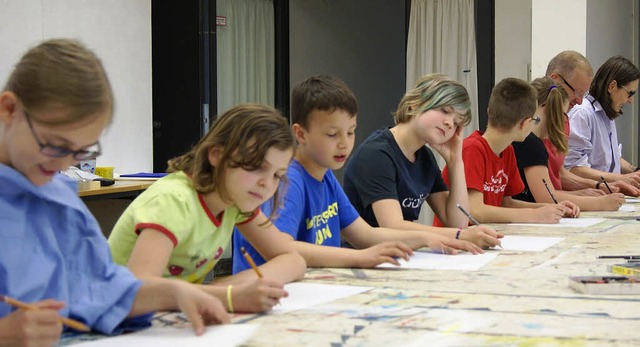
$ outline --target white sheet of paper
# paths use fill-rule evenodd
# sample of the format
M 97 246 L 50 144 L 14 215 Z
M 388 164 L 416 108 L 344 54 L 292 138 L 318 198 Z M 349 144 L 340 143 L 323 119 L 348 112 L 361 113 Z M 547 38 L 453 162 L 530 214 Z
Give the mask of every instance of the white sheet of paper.
M 640 198 L 625 198 L 626 202 L 629 203 L 638 203 L 640 202 Z
M 402 268 L 419 269 L 435 269 L 458 270 L 477 270 L 492 260 L 497 257 L 498 253 L 487 253 L 475 255 L 471 254 L 446 255 L 439 253 L 416 251 L 409 261 L 399 260 Z M 396 266 L 388 263 L 377 266 L 380 268 L 397 268 Z
M 286 298 L 281 299 L 279 304 L 272 308 L 271 312 L 277 314 L 284 313 L 333 301 L 370 290 L 374 287 L 340 285 L 328 284 L 302 283 L 290 283 L 285 285 L 285 289 L 290 295 Z
M 634 212 L 635 210 L 635 206 L 631 204 L 623 204 L 619 209 L 618 211 L 621 212 Z
M 494 248 L 497 250 L 524 251 L 540 252 L 564 240 L 564 237 L 545 237 L 531 236 L 509 235 L 505 235 L 501 240 L 502 250 L 498 247 Z
M 227 324 L 225 325 L 211 326 L 207 327 L 206 332 L 200 336 L 196 336 L 191 326 L 180 328 L 155 326 L 138 332 L 128 334 L 75 344 L 74 346 L 83 347 L 120 347 L 124 346 L 147 347 L 173 347 L 178 346 L 201 347 L 232 347 L 241 345 L 253 335 L 259 326 L 256 324 Z
M 573 228 L 578 227 L 583 228 L 591 226 L 599 223 L 605 220 L 601 218 L 562 218 L 558 224 L 550 224 L 528 223 L 510 223 L 507 225 L 514 226 L 522 226 L 545 227 L 569 227 Z

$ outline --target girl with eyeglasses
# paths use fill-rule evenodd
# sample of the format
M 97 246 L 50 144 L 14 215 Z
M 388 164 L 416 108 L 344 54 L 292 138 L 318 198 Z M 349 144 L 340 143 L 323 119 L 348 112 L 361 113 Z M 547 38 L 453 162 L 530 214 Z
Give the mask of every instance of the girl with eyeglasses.
M 160 279 L 140 281 L 126 268 L 115 264 L 111 259 L 108 246 L 96 220 L 77 195 L 75 184 L 57 173 L 82 159 L 100 155 L 99 137 L 112 118 L 113 96 L 109 82 L 99 59 L 79 42 L 65 39 L 54 39 L 43 42 L 26 53 L 14 68 L 0 97 L 0 237 L 0 294 L 31 304 L 36 310 L 15 309 L 0 301 L 0 346 L 19 346 L 27 345 L 50 346 L 58 342 L 63 328 L 59 316 L 73 318 L 99 333 L 110 334 L 148 326 L 152 311 L 180 309 L 184 311 L 198 334 L 204 333 L 204 324 L 230 321 L 219 300 L 183 282 Z
M 569 148 L 564 163 L 565 167 L 575 174 L 587 178 L 599 181 L 603 179 L 610 182 L 615 181 L 623 181 L 634 187 L 640 187 L 640 173 L 638 168 L 622 158 L 622 148 L 618 141 L 617 129 L 614 120 L 623 114 L 623 105 L 633 102 L 633 97 L 637 90 L 640 77 L 640 70 L 629 60 L 621 56 L 615 56 L 608 59 L 596 72 L 585 100 L 581 105 L 577 105 L 569 112 L 570 132 L 568 143 Z M 627 190 L 624 185 L 620 185 L 621 192 L 634 195 L 634 191 Z
M 567 153 L 567 137 L 564 131 L 564 121 L 565 113 L 569 106 L 569 97 L 565 89 L 555 84 L 553 79 L 549 77 L 542 77 L 534 80 L 531 84 L 537 91 L 537 104 L 536 117 L 540 120 L 540 124 L 534 128 L 523 142 L 514 142 L 513 145 L 520 174 L 525 185 L 525 189 L 519 194 L 514 196 L 515 199 L 531 202 L 548 203 L 565 200 L 573 202 L 583 211 L 606 210 L 613 211 L 618 210 L 625 200 L 623 194 L 617 193 L 594 196 L 580 196 L 578 191 L 572 192 L 556 190 L 550 178 L 550 172 L 552 168 L 548 165 L 549 149 L 561 154 Z

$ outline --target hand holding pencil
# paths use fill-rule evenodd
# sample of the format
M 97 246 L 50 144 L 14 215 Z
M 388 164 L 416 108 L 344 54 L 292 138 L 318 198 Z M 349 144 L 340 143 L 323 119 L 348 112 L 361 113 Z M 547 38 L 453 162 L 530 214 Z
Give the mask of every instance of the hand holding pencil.
M 284 284 L 264 277 L 262 273 L 246 250 L 242 246 L 241 251 L 245 259 L 257 276 L 248 281 L 246 281 L 241 284 L 234 284 L 232 290 L 232 300 L 234 308 L 236 312 L 262 312 L 270 310 L 274 306 L 278 304 L 280 299 L 288 296 L 288 292 L 284 288 Z
M 57 312 L 65 306 L 64 302 L 49 299 L 28 304 L 0 295 L 0 306 L 5 304 L 20 308 L 5 316 L 0 318 L 0 331 L 6 332 L 3 340 L 11 345 L 27 345 L 27 343 L 35 345 L 49 346 L 56 345 L 59 341 L 62 331 L 62 318 Z
M 42 302 L 33 304 L 28 304 L 4 295 L 0 295 L 0 301 L 3 301 L 7 304 L 20 309 L 28 311 L 37 311 L 42 308 L 46 308 L 58 310 L 64 307 L 64 303 L 58 301 L 50 300 L 46 300 Z M 87 332 L 91 330 L 89 327 L 78 321 L 68 318 L 60 316 L 57 316 L 57 320 L 61 323 L 67 326 L 76 330 L 81 331 Z

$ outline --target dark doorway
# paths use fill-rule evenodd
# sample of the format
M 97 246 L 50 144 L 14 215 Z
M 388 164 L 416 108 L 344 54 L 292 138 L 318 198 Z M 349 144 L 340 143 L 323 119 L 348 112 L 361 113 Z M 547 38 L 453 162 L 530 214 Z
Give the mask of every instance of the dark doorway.
M 215 73 L 215 48 L 215 1 L 199 0 L 153 0 L 152 5 L 152 57 L 153 119 L 153 151 L 154 155 L 153 168 L 154 172 L 166 172 L 167 160 L 188 151 L 200 138 L 208 126 L 211 115 L 216 113 L 214 99 L 216 94 Z

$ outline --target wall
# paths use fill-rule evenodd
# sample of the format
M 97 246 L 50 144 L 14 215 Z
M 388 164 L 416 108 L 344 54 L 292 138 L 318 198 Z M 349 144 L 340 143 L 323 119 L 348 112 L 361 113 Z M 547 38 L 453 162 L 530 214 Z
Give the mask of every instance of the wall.
M 396 107 L 405 90 L 405 1 L 391 0 L 291 0 L 290 5 L 290 77 L 291 89 L 300 81 L 314 74 L 331 74 L 343 79 L 356 95 L 359 104 L 358 125 L 356 133 L 356 146 L 376 129 L 393 124 L 391 113 Z M 337 172 L 337 176 L 341 179 L 343 173 Z
M 633 41 L 638 44 L 638 38 L 634 37 L 634 27 L 637 27 L 637 21 L 634 26 L 634 7 L 636 11 L 638 2 L 633 0 L 609 0 L 605 2 L 594 0 L 587 0 L 587 27 L 586 56 L 592 65 L 594 72 L 610 57 L 616 55 L 621 55 L 633 61 L 638 65 L 638 61 L 635 54 Z M 638 142 L 638 116 L 637 97 L 634 97 L 634 102 L 624 107 L 624 116 L 615 119 L 619 139 L 623 146 L 623 157 L 631 162 L 637 163 L 638 150 L 633 144 Z M 610 11 L 613 7 L 617 11 Z
M 586 50 L 587 2 L 583 0 L 532 0 L 531 58 L 532 76 L 544 76 L 548 62 L 558 53 L 565 50 L 573 50 L 585 54 Z
M 548 61 L 559 52 L 565 50 L 575 50 L 587 56 L 595 71 L 610 56 L 621 54 L 631 59 L 638 65 L 639 60 L 638 51 L 638 2 L 634 0 L 613 0 L 609 1 L 591 0 L 495 0 L 496 51 L 495 55 L 496 71 L 495 82 L 507 76 L 524 78 L 522 64 L 526 62 L 526 54 L 527 30 L 530 34 L 529 61 L 531 65 L 531 78 L 536 78 L 545 74 Z M 633 104 L 625 106 L 625 116 L 616 120 L 620 141 L 623 145 L 623 157 L 634 163 L 638 162 L 639 145 L 638 136 L 638 108 L 635 100 Z M 530 9 L 530 18 L 526 19 L 526 14 Z
M 103 166 L 115 166 L 115 172 L 127 172 L 152 171 L 151 104 L 151 19 L 150 12 L 151 0 L 122 0 L 100 1 L 72 0 L 0 0 L 0 76 L 0 82 L 3 88 L 13 66 L 26 50 L 44 39 L 55 37 L 69 37 L 81 40 L 101 58 L 114 90 L 115 104 L 114 120 L 101 139 L 104 154 L 97 159 L 97 164 Z
M 516 77 L 526 80 L 530 80 L 529 72 L 531 59 L 531 8 L 532 0 L 495 0 L 495 83 L 507 77 Z

